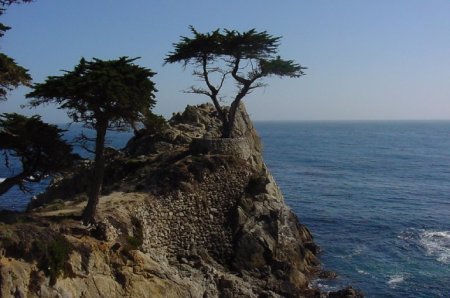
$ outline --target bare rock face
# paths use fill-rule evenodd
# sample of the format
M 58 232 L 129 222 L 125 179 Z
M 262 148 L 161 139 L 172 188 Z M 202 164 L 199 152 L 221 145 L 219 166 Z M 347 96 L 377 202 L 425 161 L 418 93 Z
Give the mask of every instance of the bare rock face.
M 237 140 L 218 140 L 220 123 L 211 104 L 204 104 L 196 107 L 188 107 L 183 113 L 175 114 L 163 131 L 151 134 L 143 133 L 131 139 L 122 154 L 115 154 L 108 166 L 104 183 L 104 192 L 98 207 L 98 225 L 90 227 L 81 226 L 77 219 L 85 205 L 86 170 L 81 170 L 53 185 L 48 192 L 35 201 L 33 207 L 26 217 L 11 224 L 0 224 L 0 297 L 296 297 L 323 297 L 327 295 L 309 287 L 311 271 L 319 264 L 315 255 L 318 251 L 311 234 L 286 205 L 280 191 L 262 159 L 262 144 L 242 104 L 238 113 L 235 134 Z M 40 235 L 52 235 L 46 240 Z
M 248 184 L 246 193 L 239 202 L 236 210 L 235 243 L 235 257 L 233 261 L 233 267 L 239 270 L 245 270 L 262 279 L 268 274 L 272 277 L 268 280 L 277 291 L 285 295 L 294 295 L 298 290 L 307 288 L 309 281 L 308 273 L 311 268 L 318 265 L 314 252 L 310 250 L 310 245 L 313 241 L 313 237 L 307 228 L 299 223 L 298 219 L 284 203 L 283 197 L 270 173 L 264 168 L 260 174 L 252 177 Z
M 202 104 L 198 106 L 188 106 L 183 113 L 175 113 L 169 121 L 167 126 L 160 131 L 150 134 L 145 134 L 139 135 L 131 139 L 124 150 L 127 154 L 135 156 L 140 155 L 145 155 L 158 153 L 162 153 L 168 150 L 172 150 L 177 147 L 186 145 L 191 143 L 192 139 L 197 138 L 203 138 L 205 135 L 214 138 L 220 137 L 220 129 L 221 121 L 217 118 L 217 113 L 211 104 Z
M 175 113 L 163 130 L 152 134 L 145 135 L 140 135 L 131 139 L 123 151 L 131 155 L 145 155 L 165 152 L 187 144 L 191 144 L 193 140 L 205 140 L 210 143 L 214 140 L 227 144 L 232 144 L 234 139 L 238 140 L 241 143 L 245 143 L 240 149 L 244 155 L 248 156 L 252 155 L 259 158 L 258 162 L 261 163 L 262 145 L 259 137 L 246 111 L 245 107 L 242 102 L 236 117 L 236 124 L 233 133 L 233 139 L 220 139 L 220 132 L 221 122 L 213 105 L 208 103 L 195 106 L 188 106 L 183 113 Z M 234 153 L 240 153 L 237 149 Z

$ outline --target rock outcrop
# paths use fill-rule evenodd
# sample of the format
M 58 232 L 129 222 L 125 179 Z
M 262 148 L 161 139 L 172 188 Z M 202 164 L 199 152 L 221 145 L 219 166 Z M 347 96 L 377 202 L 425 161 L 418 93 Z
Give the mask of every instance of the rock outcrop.
M 121 152 L 111 152 L 98 212 L 97 225 L 88 228 L 80 224 L 79 217 L 85 204 L 89 173 L 89 164 L 51 186 L 47 192 L 34 201 L 27 213 L 10 216 L 9 222 L 0 225 L 0 279 L 1 297 L 294 297 L 328 297 L 309 286 L 311 273 L 318 263 L 315 255 L 318 251 L 311 234 L 286 205 L 280 190 L 263 162 L 261 142 L 243 106 L 237 116 L 236 139 L 218 140 L 220 125 L 212 105 L 204 104 L 196 107 L 189 107 L 182 113 L 176 114 L 161 131 L 150 134 L 143 131 L 132 139 Z

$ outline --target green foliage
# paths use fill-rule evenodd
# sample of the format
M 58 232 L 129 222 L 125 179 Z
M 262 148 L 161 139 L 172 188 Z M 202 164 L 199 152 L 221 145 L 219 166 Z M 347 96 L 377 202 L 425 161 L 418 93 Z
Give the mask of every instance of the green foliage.
M 18 65 L 13 59 L 2 53 L 0 53 L 0 100 L 6 100 L 7 92 L 12 90 L 16 88 L 21 85 L 30 86 L 31 78 L 29 74 L 28 75 L 28 70 Z M 3 29 L 0 26 L 0 37 L 2 36 L 1 33 Z
M 45 83 L 33 85 L 34 90 L 25 96 L 29 98 L 35 98 L 30 101 L 30 106 L 37 106 L 42 104 L 53 103 L 59 104 L 59 108 L 68 110 L 68 114 L 74 122 L 83 122 L 89 126 L 95 127 L 100 120 L 107 121 L 109 129 L 120 129 L 128 126 L 135 121 L 142 121 L 156 102 L 154 98 L 155 86 L 150 79 L 155 73 L 148 69 L 132 64 L 137 58 L 122 57 L 116 60 L 105 60 L 95 59 L 87 62 L 83 57 L 77 66 L 71 71 L 66 71 L 62 76 L 49 76 Z
M 278 50 L 280 37 L 275 37 L 269 34 L 265 31 L 259 32 L 254 29 L 241 33 L 235 30 L 222 30 L 218 29 L 209 33 L 200 33 L 191 26 L 190 29 L 194 36 L 191 38 L 182 36 L 180 42 L 173 44 L 174 50 L 167 55 L 165 59 L 165 63 L 183 62 L 185 64 L 191 63 L 198 64 L 203 64 L 205 57 L 207 62 L 211 62 L 223 58 L 229 62 L 229 66 L 234 70 L 237 66 L 239 70 L 243 64 L 241 60 L 252 59 L 255 64 L 251 66 L 252 70 L 245 79 L 251 80 L 255 77 L 262 77 L 273 74 L 280 76 L 298 77 L 304 74 L 303 70 L 307 68 L 298 65 L 292 60 L 283 60 L 278 56 L 274 57 Z
M 6 7 L 11 5 L 14 4 L 29 3 L 33 1 L 34 0 L 0 0 L 0 7 L 3 9 L 7 8 Z
M 266 31 L 258 32 L 254 29 L 241 33 L 235 30 L 230 30 L 224 29 L 225 33 L 222 39 L 222 54 L 237 57 L 241 57 L 241 59 L 255 59 L 268 58 L 277 51 L 281 37 L 274 37 L 268 34 Z
M 68 260 L 70 253 L 73 249 L 72 245 L 62 236 L 57 236 L 56 238 L 48 242 L 37 240 L 34 244 L 34 252 L 39 258 L 38 265 L 39 269 L 43 270 L 46 275 L 50 277 L 50 285 L 54 285 L 57 279 L 63 271 L 64 265 Z
M 7 92 L 12 90 L 18 87 L 19 85 L 30 86 L 31 78 L 29 74 L 28 75 L 28 70 L 18 65 L 13 59 L 2 53 L 0 53 L 0 100 L 6 100 L 6 96 Z M 0 15 L 2 15 L 6 8 L 5 7 L 17 1 L 0 1 Z M 11 29 L 10 27 L 0 22 L 0 37 L 4 36 L 5 32 Z
M 0 53 L 0 101 L 6 100 L 7 92 L 12 90 L 16 88 L 21 85 L 30 86 L 31 80 L 28 70 L 22 67 L 16 63 L 13 59 L 2 53 Z M 33 1 L 31 0 L 0 0 L 0 16 L 4 13 L 7 7 L 15 3 L 25 3 Z M 4 36 L 5 32 L 11 29 L 10 27 L 0 22 L 0 37 Z
M 154 94 L 156 90 L 154 84 L 150 79 L 155 73 L 149 69 L 133 64 L 137 58 L 120 57 L 119 59 L 106 61 L 94 58 L 91 62 L 82 58 L 72 71 L 66 71 L 60 76 L 51 76 L 43 83 L 33 85 L 33 91 L 25 96 L 32 99 L 29 105 L 34 106 L 51 103 L 55 103 L 62 109 L 66 109 L 69 116 L 75 122 L 82 122 L 85 126 L 96 129 L 95 150 L 95 158 L 88 203 L 83 215 L 83 221 L 88 224 L 95 221 L 96 208 L 101 191 L 105 169 L 105 160 L 104 153 L 106 129 L 115 130 L 121 130 L 136 126 L 134 122 L 143 121 L 148 118 L 155 103 Z
M 190 29 L 193 37 L 181 37 L 179 42 L 173 44 L 174 50 L 166 56 L 165 63 L 173 63 L 180 62 L 185 65 L 190 64 L 195 67 L 194 74 L 204 80 L 207 88 L 191 87 L 187 92 L 206 95 L 212 100 L 223 123 L 222 137 L 231 137 L 234 125 L 236 111 L 241 100 L 254 89 L 265 85 L 260 82 L 264 78 L 270 76 L 288 77 L 295 78 L 303 75 L 306 68 L 296 63 L 292 60 L 285 60 L 276 55 L 279 45 L 280 37 L 274 37 L 265 31 L 259 32 L 253 29 L 241 33 L 235 30 L 220 29 L 207 33 L 199 33 L 191 25 Z M 228 112 L 221 107 L 220 99 L 224 97 L 219 94 L 225 80 L 231 76 L 238 87 Z M 214 74 L 217 81 L 213 82 Z
M 62 138 L 63 131 L 56 126 L 44 123 L 39 116 L 28 117 L 14 113 L 5 113 L 0 115 L 0 150 L 2 150 L 6 167 L 9 167 L 9 156 L 17 157 L 22 164 L 22 171 L 19 175 L 7 179 L 0 184 L 0 196 L 14 185 L 18 185 L 23 191 L 27 190 L 23 182 L 38 182 L 48 175 L 53 175 L 62 172 L 72 165 L 77 156 L 72 153 L 72 146 L 66 143 Z
M 32 2 L 34 0 L 0 0 L 0 16 L 4 13 L 7 7 L 13 4 L 17 4 L 28 3 Z
M 132 216 L 133 235 L 128 235 L 126 239 L 128 244 L 130 245 L 132 249 L 138 249 L 143 243 L 143 228 L 141 223 L 137 218 L 133 217 Z
M 137 238 L 133 236 L 128 235 L 126 239 L 128 244 L 134 249 L 138 249 L 141 244 L 142 246 L 142 240 Z
M 191 60 L 195 60 L 195 62 L 201 63 L 204 58 L 209 59 L 214 59 L 214 55 L 220 54 L 221 50 L 221 40 L 223 36 L 218 29 L 210 33 L 200 33 L 196 31 L 194 27 L 190 26 L 190 30 L 194 37 L 192 38 L 185 37 L 181 37 L 181 41 L 173 44 L 175 50 L 168 55 L 165 59 L 165 63 L 173 63 L 183 61 L 186 66 Z
M 0 232 L 0 247 L 4 248 L 14 244 L 15 233 L 11 230 L 7 228 L 3 227 L 2 228 Z
M 152 114 L 147 114 L 143 122 L 145 127 L 146 132 L 151 134 L 162 130 L 163 128 L 167 126 L 167 122 L 163 116 Z
M 260 59 L 260 70 L 263 76 L 267 76 L 274 75 L 281 77 L 286 76 L 293 78 L 303 75 L 302 67 L 296 64 L 291 60 L 284 60 L 277 56 L 277 58 L 269 60 Z
M 6 31 L 10 30 L 12 28 L 8 26 L 7 26 L 4 24 L 0 23 L 0 37 L 3 37 Z

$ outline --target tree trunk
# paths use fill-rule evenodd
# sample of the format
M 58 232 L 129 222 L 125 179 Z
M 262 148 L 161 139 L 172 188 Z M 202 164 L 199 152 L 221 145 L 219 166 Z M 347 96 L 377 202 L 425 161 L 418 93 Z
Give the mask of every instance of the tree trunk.
M 230 134 L 229 126 L 229 122 L 227 121 L 225 122 L 223 122 L 221 130 L 221 138 L 230 138 L 231 132 Z
M 219 118 L 222 122 L 224 126 L 228 124 L 227 123 L 228 121 L 226 112 L 224 112 L 224 111 L 220 105 L 216 97 L 215 96 L 211 96 L 211 98 L 218 114 L 219 116 Z
M 250 89 L 250 87 L 251 83 L 249 83 L 244 85 L 238 94 L 235 99 L 231 104 L 228 115 L 228 119 L 226 123 L 224 123 L 223 127 L 223 131 L 222 138 L 232 138 L 233 136 L 233 132 L 235 124 L 235 120 L 237 111 L 239 108 L 240 103 L 243 97 L 247 94 Z
M 228 114 L 228 118 L 227 122 L 223 124 L 223 127 L 222 138 L 230 138 L 234 136 L 232 134 L 234 129 L 235 123 L 236 112 L 237 112 L 239 106 L 240 100 L 238 101 L 233 101 L 230 107 L 229 113 Z
M 0 196 L 1 196 L 10 190 L 13 186 L 18 185 L 19 185 L 26 176 L 25 172 L 20 174 L 12 177 L 7 178 L 2 182 L 0 184 Z
M 88 203 L 83 213 L 83 222 L 86 224 L 95 223 L 96 210 L 101 192 L 105 169 L 105 161 L 104 152 L 105 142 L 105 138 L 107 127 L 107 121 L 97 122 L 96 132 L 97 130 L 95 149 L 95 153 L 94 168 L 92 180 L 91 187 L 89 192 Z

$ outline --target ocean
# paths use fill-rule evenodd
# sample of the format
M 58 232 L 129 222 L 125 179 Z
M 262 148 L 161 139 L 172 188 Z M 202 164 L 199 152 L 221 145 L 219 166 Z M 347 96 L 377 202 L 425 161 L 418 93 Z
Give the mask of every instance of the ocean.
M 322 250 L 320 257 L 324 269 L 336 272 L 339 276 L 333 280 L 316 280 L 315 285 L 325 290 L 332 290 L 350 285 L 363 291 L 367 297 L 450 297 L 450 122 L 411 122 L 407 121 L 377 122 L 343 122 L 255 122 L 264 146 L 264 158 L 281 189 L 288 204 L 311 231 Z M 0 200 L 0 208 L 23 210 L 31 196 L 15 190 Z M 109 133 L 110 145 L 119 148 L 125 145 L 131 133 Z M 79 128 L 72 126 L 65 138 L 72 139 Z M 6 177 L 8 170 L 1 164 L 0 177 Z M 35 192 L 42 191 L 42 186 L 36 185 Z
M 361 289 L 369 297 L 450 297 L 450 122 L 259 122 L 256 126 L 263 140 L 265 160 L 284 194 L 287 203 L 312 232 L 316 242 L 323 249 L 320 258 L 325 269 L 335 271 L 339 277 L 332 281 L 317 280 L 316 284 L 325 289 L 334 289 L 348 285 Z

